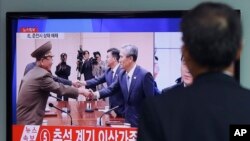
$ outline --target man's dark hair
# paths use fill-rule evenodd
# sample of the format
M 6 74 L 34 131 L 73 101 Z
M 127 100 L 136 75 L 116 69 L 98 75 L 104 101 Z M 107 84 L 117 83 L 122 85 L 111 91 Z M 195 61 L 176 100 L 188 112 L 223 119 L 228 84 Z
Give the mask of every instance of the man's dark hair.
M 181 28 L 183 35 L 183 40 L 186 48 L 190 55 L 199 66 L 207 67 L 212 70 L 221 70 L 229 66 L 236 58 L 237 50 L 240 46 L 242 37 L 242 29 L 239 14 L 234 10 L 230 7 L 226 5 L 221 3 L 206 2 L 199 5 L 186 14 L 183 19 L 181 24 Z
M 97 55 L 101 56 L 100 52 L 98 51 L 94 52 L 93 53 L 94 57 L 96 58 Z
M 84 56 L 87 52 L 89 55 L 89 51 L 85 50 L 84 49 L 83 54 Z
M 109 52 L 111 52 L 112 56 L 119 62 L 120 55 L 120 51 L 116 48 L 111 48 L 107 50 L 107 54 Z
M 61 57 L 62 62 L 65 62 L 66 61 L 65 56 L 67 57 L 67 54 L 65 53 L 61 53 L 60 57 Z
M 65 55 L 67 58 L 67 54 L 65 53 L 61 53 L 60 57 L 61 56 L 62 59 Z

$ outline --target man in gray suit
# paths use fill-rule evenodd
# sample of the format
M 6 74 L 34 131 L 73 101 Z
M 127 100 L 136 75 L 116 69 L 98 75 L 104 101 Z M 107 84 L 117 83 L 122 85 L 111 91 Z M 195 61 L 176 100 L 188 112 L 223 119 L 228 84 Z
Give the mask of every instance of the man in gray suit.
M 31 55 L 32 57 L 36 58 L 36 66 L 28 73 L 24 77 L 21 82 L 19 92 L 17 104 L 17 124 L 21 124 L 36 125 L 42 124 L 43 116 L 44 118 L 46 104 L 49 96 L 50 92 L 52 92 L 63 95 L 66 95 L 73 98 L 77 98 L 79 93 L 88 93 L 88 90 L 81 88 L 76 88 L 68 86 L 64 86 L 63 84 L 55 82 L 51 73 L 52 60 L 53 54 L 52 56 L 51 51 L 52 46 L 51 42 L 47 42 L 40 47 L 35 50 Z

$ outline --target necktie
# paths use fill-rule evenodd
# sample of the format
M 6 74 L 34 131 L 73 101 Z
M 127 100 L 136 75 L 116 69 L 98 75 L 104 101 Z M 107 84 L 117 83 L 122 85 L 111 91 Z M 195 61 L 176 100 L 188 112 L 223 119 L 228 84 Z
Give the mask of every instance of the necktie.
M 127 74 L 127 87 L 129 92 L 130 86 L 130 81 L 131 83 L 130 78 Z
M 112 69 L 111 74 L 111 82 L 115 81 L 114 80 L 114 71 Z

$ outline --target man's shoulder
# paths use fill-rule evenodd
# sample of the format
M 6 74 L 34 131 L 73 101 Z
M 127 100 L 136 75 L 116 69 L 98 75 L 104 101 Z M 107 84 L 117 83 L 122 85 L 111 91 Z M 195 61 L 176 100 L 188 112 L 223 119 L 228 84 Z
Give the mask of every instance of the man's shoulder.
M 42 68 L 35 66 L 37 67 L 35 67 L 31 70 L 30 71 L 30 72 L 25 75 L 23 79 L 25 80 L 33 83 L 33 82 L 41 80 L 44 78 L 49 78 L 49 77 L 53 78 L 52 77 L 51 73 L 50 73 L 46 70 Z
M 65 65 L 69 68 L 71 68 L 71 66 L 67 64 Z
M 233 99 L 231 100 L 235 100 L 237 99 L 241 101 L 242 98 L 242 102 L 246 100 L 249 101 L 250 101 L 250 90 L 245 88 L 240 85 L 230 85 L 232 86 L 228 86 L 229 91 L 222 93 L 224 92 L 218 91 L 221 93 L 218 93 L 226 96 L 230 96 L 229 97 Z M 248 101 L 247 103 L 249 103 Z
M 154 105 L 154 107 L 158 107 L 158 108 L 162 109 L 162 106 L 167 104 L 167 105 L 171 105 L 172 102 L 174 105 L 175 101 L 174 103 L 175 99 L 174 101 L 175 97 L 174 99 L 173 96 L 168 95 L 164 95 L 160 94 L 162 95 L 151 96 L 153 97 L 147 97 L 144 102 L 144 104 L 150 105 Z M 165 106 L 163 107 L 167 108 Z
M 36 66 L 36 62 L 32 62 L 26 65 L 28 66 L 25 67 L 32 67 L 32 68 Z
M 31 70 L 30 75 L 36 75 L 41 77 L 46 76 L 52 76 L 52 74 L 46 70 L 40 67 L 36 66 L 37 67 L 33 67 L 35 68 Z
M 184 88 L 184 86 L 183 82 L 179 83 L 178 83 L 169 87 L 165 88 L 162 90 L 162 94 L 167 94 L 169 91 L 177 89 Z
M 125 69 L 122 69 L 120 65 L 119 65 L 116 71 L 118 71 L 115 73 L 118 73 L 123 70 Z
M 120 71 L 118 73 L 119 76 L 121 76 L 127 73 L 126 72 L 124 69 L 120 69 Z
M 106 68 L 104 72 L 107 74 L 110 72 L 111 72 L 111 68 L 109 67 L 107 68 Z
M 140 74 L 145 75 L 151 72 L 149 72 L 149 71 L 138 65 L 137 64 L 136 68 Z

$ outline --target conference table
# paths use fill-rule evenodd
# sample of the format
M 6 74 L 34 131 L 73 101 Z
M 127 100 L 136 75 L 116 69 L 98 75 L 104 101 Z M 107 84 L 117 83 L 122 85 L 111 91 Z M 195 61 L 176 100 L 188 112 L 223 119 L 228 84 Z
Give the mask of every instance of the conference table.
M 49 102 L 53 104 L 57 108 L 70 111 L 69 114 L 70 114 L 72 118 L 73 126 L 95 126 L 93 127 L 99 126 L 97 120 L 105 111 L 105 107 L 107 112 L 107 109 L 108 103 L 104 101 L 100 100 L 98 101 L 59 101 Z M 63 113 L 55 108 L 51 107 L 50 106 L 50 110 L 45 112 L 45 116 L 44 118 L 43 125 L 58 126 L 70 126 L 71 120 L 69 116 L 65 113 Z M 113 117 L 109 114 L 105 114 L 102 118 L 102 126 L 106 126 L 106 122 L 110 121 L 117 124 L 124 123 L 124 119 L 122 118 L 115 118 Z M 86 110 L 86 107 L 91 107 L 92 111 Z

